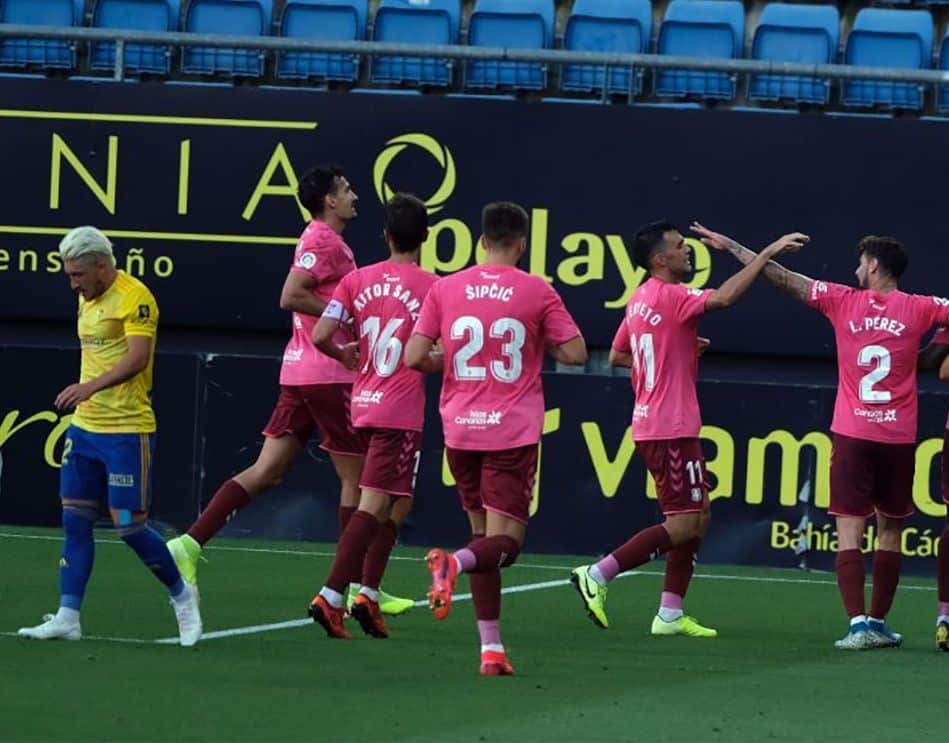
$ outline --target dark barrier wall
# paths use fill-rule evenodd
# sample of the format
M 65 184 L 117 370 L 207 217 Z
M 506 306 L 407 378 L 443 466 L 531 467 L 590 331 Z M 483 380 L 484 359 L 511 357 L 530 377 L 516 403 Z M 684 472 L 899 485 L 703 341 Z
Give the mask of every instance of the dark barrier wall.
M 833 388 L 708 381 L 699 384 L 705 424 L 703 435 L 713 489 L 713 524 L 701 555 L 704 561 L 832 569 L 834 538 L 828 519 L 830 440 L 826 432 L 833 411 Z M 597 555 L 617 545 L 634 531 L 659 519 L 653 492 L 627 431 L 632 396 L 628 381 L 619 378 L 546 374 L 547 411 L 539 478 L 527 548 L 534 551 Z M 154 517 L 180 529 L 189 523 L 222 480 L 254 461 L 276 392 L 277 359 L 158 354 L 155 401 L 159 422 Z M 55 394 L 73 379 L 78 352 L 4 348 L 0 352 L 5 384 L 0 385 L 0 523 L 56 525 L 59 519 L 57 464 L 67 420 L 50 410 Z M 338 485 L 328 460 L 313 447 L 280 488 L 259 500 L 228 525 L 228 534 L 335 540 Z M 935 572 L 934 552 L 946 510 L 939 498 L 939 458 L 949 394 L 923 393 L 914 498 L 917 513 L 903 533 L 908 570 L 922 575 Z M 442 462 L 442 442 L 433 380 L 415 510 L 401 537 L 405 543 L 459 545 L 466 541 L 467 523 Z
M 553 279 L 593 345 L 608 345 L 626 300 L 643 277 L 630 263 L 627 246 L 636 225 L 663 215 L 684 226 L 695 217 L 758 248 L 784 231 L 807 230 L 815 243 L 789 264 L 812 275 L 849 283 L 855 264 L 853 246 L 864 233 L 895 234 L 911 246 L 913 258 L 906 285 L 918 292 L 946 294 L 948 223 L 943 219 L 948 125 L 945 121 L 889 120 L 517 102 L 179 85 L 0 79 L 0 147 L 9 186 L 0 207 L 0 318 L 72 318 L 75 305 L 63 290 L 55 244 L 68 227 L 91 222 L 108 230 L 121 250 L 123 266 L 147 279 L 161 306 L 163 326 L 283 329 L 289 325 L 275 303 L 304 217 L 293 197 L 295 173 L 326 159 L 344 164 L 361 198 L 361 216 L 345 235 L 363 264 L 382 257 L 380 201 L 393 190 L 412 190 L 428 201 L 433 227 L 423 255 L 426 266 L 446 273 L 475 261 L 480 207 L 488 200 L 511 198 L 531 212 L 532 232 L 525 268 Z M 768 289 L 759 288 L 729 318 L 711 317 L 704 327 L 721 351 L 827 354 L 833 338 L 822 320 Z M 694 286 L 720 283 L 736 266 L 730 256 L 711 255 L 698 244 Z

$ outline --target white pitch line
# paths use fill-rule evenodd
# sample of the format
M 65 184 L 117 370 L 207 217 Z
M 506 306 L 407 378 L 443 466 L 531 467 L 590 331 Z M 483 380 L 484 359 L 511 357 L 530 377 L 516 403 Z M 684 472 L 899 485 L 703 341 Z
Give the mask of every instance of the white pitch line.
M 225 630 L 213 631 L 202 635 L 201 641 L 268 632 L 305 626 L 313 624 L 313 620 L 308 618 L 269 624 L 256 625 Z M 569 580 L 546 581 L 528 584 L 523 584 L 502 588 L 502 594 L 512 594 L 563 586 L 569 584 Z M 470 600 L 472 595 L 469 593 L 453 594 L 452 604 L 462 601 Z M 170 637 L 153 641 L 160 644 L 177 644 L 178 637 Z M 414 602 L 413 607 L 421 607 L 429 605 L 427 599 Z
M 262 624 L 208 632 L 202 634 L 201 641 L 263 633 L 312 625 L 314 620 L 309 618 Z M 179 637 L 169 637 L 152 640 L 129 638 L 89 636 L 84 639 L 121 643 L 177 645 L 179 641 Z M 512 594 L 545 589 L 570 584 L 568 579 L 527 584 L 523 584 L 502 588 L 502 594 Z M 470 600 L 472 595 L 468 593 L 454 594 L 452 599 L 453 603 Z M 414 602 L 413 607 L 421 607 L 429 605 L 425 598 Z M 18 637 L 16 632 L 0 632 L 0 636 L 9 637 Z

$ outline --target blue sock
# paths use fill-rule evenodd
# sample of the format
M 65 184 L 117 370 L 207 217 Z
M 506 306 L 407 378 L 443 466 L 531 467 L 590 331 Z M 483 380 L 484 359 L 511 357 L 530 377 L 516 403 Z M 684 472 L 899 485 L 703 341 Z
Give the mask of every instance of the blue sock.
M 120 528 L 118 532 L 127 545 L 131 547 L 143 562 L 169 590 L 172 597 L 178 597 L 184 589 L 184 585 L 177 567 L 165 543 L 158 533 L 143 523 L 128 527 Z
M 60 562 L 60 606 L 79 611 L 84 595 L 86 586 L 92 570 L 94 558 L 94 544 L 93 529 L 98 510 L 92 507 L 64 506 L 62 517 L 64 539 Z

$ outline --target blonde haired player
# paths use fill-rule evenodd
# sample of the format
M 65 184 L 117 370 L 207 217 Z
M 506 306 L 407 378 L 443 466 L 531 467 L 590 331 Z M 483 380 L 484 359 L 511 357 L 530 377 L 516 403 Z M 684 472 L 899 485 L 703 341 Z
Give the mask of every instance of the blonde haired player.
M 152 493 L 152 459 L 154 454 L 156 423 L 150 400 L 158 311 L 154 297 L 141 281 L 116 268 L 112 245 L 106 236 L 95 227 L 83 226 L 70 231 L 60 243 L 60 251 L 71 288 L 78 293 L 78 333 L 82 350 L 80 381 L 66 387 L 54 401 L 58 410 L 76 410 L 65 438 L 60 486 L 64 540 L 60 566 L 61 603 L 56 614 L 46 616 L 41 625 L 19 629 L 19 635 L 30 639 L 81 639 L 80 609 L 93 563 L 94 546 L 93 525 L 105 500 L 117 532 L 169 591 L 178 623 L 181 646 L 192 646 L 199 640 L 202 630 L 197 591 L 184 582 L 163 540 L 147 523 Z

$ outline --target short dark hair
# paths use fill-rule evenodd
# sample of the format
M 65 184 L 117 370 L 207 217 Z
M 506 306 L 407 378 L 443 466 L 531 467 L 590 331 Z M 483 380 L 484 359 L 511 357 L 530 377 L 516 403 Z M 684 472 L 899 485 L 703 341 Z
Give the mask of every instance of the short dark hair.
M 336 165 L 324 165 L 315 166 L 304 173 L 298 184 L 298 197 L 301 204 L 314 216 L 319 216 L 323 214 L 326 196 L 335 193 L 338 187 L 338 179 L 345 176 L 343 169 Z
M 410 253 L 418 249 L 427 236 L 428 232 L 428 214 L 424 203 L 414 195 L 400 192 L 392 196 L 385 206 L 385 229 L 391 239 L 397 253 Z
M 898 240 L 892 237 L 870 235 L 862 238 L 858 244 L 857 249 L 858 256 L 865 256 L 869 259 L 876 259 L 884 272 L 894 279 L 899 279 L 908 267 L 908 255 L 905 246 Z
M 514 203 L 501 201 L 490 203 L 485 206 L 482 213 L 482 231 L 485 237 L 491 242 L 507 246 L 518 240 L 527 236 L 529 229 L 529 218 L 525 209 Z
M 632 251 L 634 263 L 639 267 L 649 271 L 651 258 L 663 245 L 664 235 L 671 231 L 678 231 L 678 227 L 666 220 L 656 220 L 640 227 L 634 234 Z

